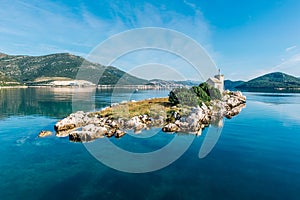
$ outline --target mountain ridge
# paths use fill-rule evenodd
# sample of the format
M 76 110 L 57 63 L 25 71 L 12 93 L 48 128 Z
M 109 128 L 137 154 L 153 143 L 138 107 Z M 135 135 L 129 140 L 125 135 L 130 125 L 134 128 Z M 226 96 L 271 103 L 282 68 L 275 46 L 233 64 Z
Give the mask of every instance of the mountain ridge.
M 286 91 L 295 91 L 293 92 L 299 91 L 300 93 L 300 79 L 291 75 L 280 72 L 273 72 L 255 78 L 250 80 L 235 87 L 236 88 L 245 91 L 257 92 L 258 91 L 268 91 L 272 92 L 281 91 L 285 92 Z
M 96 84 L 109 85 L 119 84 L 126 85 L 132 85 L 145 84 L 149 81 L 131 75 L 112 66 L 104 66 L 100 64 L 91 62 L 87 60 L 82 57 L 78 56 L 68 53 L 58 53 L 39 56 L 15 55 L 8 55 L 0 52 L 0 71 L 4 77 L 14 80 L 22 84 L 33 83 L 36 79 L 44 77 L 64 77 L 72 79 L 75 79 L 79 72 L 81 73 L 84 80 L 90 81 Z

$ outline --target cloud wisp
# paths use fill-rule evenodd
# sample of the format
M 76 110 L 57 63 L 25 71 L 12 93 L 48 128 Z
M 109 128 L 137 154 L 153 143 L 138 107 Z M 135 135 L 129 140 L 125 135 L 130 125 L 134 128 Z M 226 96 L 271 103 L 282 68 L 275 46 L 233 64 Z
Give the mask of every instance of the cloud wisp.
M 284 50 L 287 52 L 291 51 L 297 48 L 297 46 L 295 45 L 290 47 L 289 47 Z

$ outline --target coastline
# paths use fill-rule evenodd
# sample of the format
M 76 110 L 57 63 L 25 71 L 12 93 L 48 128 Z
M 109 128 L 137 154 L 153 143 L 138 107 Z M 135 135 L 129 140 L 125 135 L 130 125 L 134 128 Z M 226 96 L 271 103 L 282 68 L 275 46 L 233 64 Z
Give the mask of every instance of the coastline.
M 28 88 L 28 86 L 27 86 L 21 85 L 23 86 L 0 86 L 0 89 L 14 89 L 17 88 L 15 89 L 22 88 Z
M 102 90 L 121 89 L 143 90 L 170 90 L 177 87 L 178 86 L 161 86 L 143 85 L 106 85 L 88 86 L 62 86 L 44 85 L 25 85 L 21 86 L 0 86 L 0 90 L 2 87 L 3 89 L 18 88 L 83 88 L 81 89 L 88 88 L 93 88 Z

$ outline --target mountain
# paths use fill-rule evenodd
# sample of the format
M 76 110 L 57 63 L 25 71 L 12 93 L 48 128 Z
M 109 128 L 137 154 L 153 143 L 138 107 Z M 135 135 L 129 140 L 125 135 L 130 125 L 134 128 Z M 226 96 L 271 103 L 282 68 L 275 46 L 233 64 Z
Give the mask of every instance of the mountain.
M 233 90 L 238 86 L 246 82 L 242 81 L 237 81 L 225 80 L 224 83 L 224 87 L 227 91 L 227 88 L 229 90 Z
M 30 84 L 36 84 L 56 80 L 56 77 L 63 77 L 73 79 L 75 79 L 79 71 L 81 75 L 80 79 L 91 81 L 96 84 L 111 85 L 117 84 L 128 85 L 135 85 L 148 83 L 148 81 L 133 76 L 112 66 L 104 66 L 100 64 L 90 62 L 79 56 L 77 56 L 67 53 L 60 53 L 41 56 L 33 56 L 17 55 L 19 56 L 8 55 L 1 53 L 0 56 L 0 71 L 6 78 L 14 80 L 21 83 Z M 43 81 L 37 81 L 35 80 L 45 80 Z
M 181 81 L 169 80 L 153 79 L 151 79 L 147 85 L 150 85 L 162 87 L 191 87 L 197 85 L 199 85 L 201 83 L 200 81 L 188 80 Z
M 238 89 L 246 91 L 258 92 L 262 91 L 271 92 L 281 91 L 284 92 L 300 92 L 300 79 L 299 79 L 295 77 L 284 73 L 278 72 L 273 72 L 275 73 L 270 73 L 256 78 L 242 84 L 236 87 Z
M 174 83 L 178 84 L 182 84 L 182 85 L 191 87 L 194 86 L 198 85 L 202 82 L 201 81 L 187 80 L 183 81 L 174 81 Z

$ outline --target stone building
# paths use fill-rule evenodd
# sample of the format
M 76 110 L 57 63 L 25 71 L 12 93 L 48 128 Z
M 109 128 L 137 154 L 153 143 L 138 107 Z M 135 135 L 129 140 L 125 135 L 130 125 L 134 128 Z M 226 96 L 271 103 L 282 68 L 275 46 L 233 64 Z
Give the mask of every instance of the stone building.
M 219 69 L 219 74 L 214 76 L 215 77 L 211 77 L 206 81 L 207 83 L 215 88 L 219 89 L 221 93 L 224 91 L 224 75 L 222 75 L 221 76 L 220 71 Z

